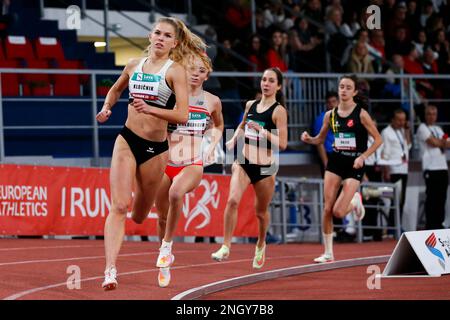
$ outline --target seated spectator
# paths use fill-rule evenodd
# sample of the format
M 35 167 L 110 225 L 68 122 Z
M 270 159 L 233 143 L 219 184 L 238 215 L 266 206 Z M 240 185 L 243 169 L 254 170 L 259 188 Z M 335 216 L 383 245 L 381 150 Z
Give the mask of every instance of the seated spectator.
M 231 3 L 225 13 L 225 17 L 227 24 L 226 32 L 227 31 L 226 37 L 246 39 L 245 38 L 248 33 L 249 28 L 251 21 L 251 11 L 246 1 L 244 0 L 231 0 Z
M 376 29 L 371 31 L 370 36 L 370 40 L 369 44 L 373 49 L 373 53 L 372 57 L 374 58 L 374 70 L 378 73 L 382 72 L 383 65 L 385 60 L 385 46 L 384 33 L 382 29 Z
M 425 74 L 438 75 L 438 66 L 436 61 L 437 59 L 437 54 L 429 47 L 425 49 L 422 59 L 422 67 Z M 440 83 L 442 81 L 430 79 L 429 82 L 430 83 L 429 90 L 427 97 L 437 99 L 442 98 L 442 93 Z
M 400 27 L 404 27 L 406 35 L 406 39 L 409 41 L 410 40 L 411 32 L 406 20 L 406 11 L 407 13 L 406 4 L 403 2 L 399 2 L 396 6 L 394 12 L 394 14 L 391 19 L 387 21 L 384 27 L 384 30 L 386 30 L 386 36 L 389 38 L 393 38 L 395 35 L 395 30 Z
M 263 14 L 264 18 L 264 27 L 267 28 L 278 29 L 282 29 L 283 27 L 283 23 L 286 17 L 285 14 L 283 6 L 281 0 L 269 0 L 268 3 L 267 8 L 265 9 Z
M 278 67 L 282 72 L 286 72 L 288 69 L 287 62 L 284 58 L 286 53 L 286 49 L 283 45 L 283 37 L 281 31 L 275 31 L 272 35 L 271 40 L 271 44 L 269 49 L 267 53 L 267 60 L 269 68 L 274 67 Z
M 356 34 L 361 28 L 360 24 L 358 22 L 358 15 L 356 11 L 350 10 L 346 10 L 348 11 L 344 11 L 343 18 L 343 23 L 341 26 L 340 31 L 345 37 L 350 38 L 354 38 Z
M 414 41 L 413 39 L 413 44 L 415 45 L 420 57 L 422 57 L 424 52 L 424 46 L 426 45 L 427 41 L 427 37 L 426 33 L 424 29 L 420 29 L 422 30 L 419 30 L 415 37 Z
M 417 50 L 414 44 L 411 43 L 408 55 L 403 57 L 404 63 L 404 69 L 405 73 L 414 74 L 425 74 L 421 64 Z M 416 82 L 416 88 L 417 92 L 422 96 L 420 97 L 426 97 L 430 98 L 432 94 L 433 88 L 431 84 L 428 80 L 424 79 L 418 79 L 414 82 Z
M 438 68 L 441 73 L 450 73 L 450 49 L 449 42 L 446 37 L 445 32 L 442 28 L 441 30 L 438 30 L 435 36 L 435 39 L 432 46 L 434 51 L 438 53 L 439 56 L 438 61 Z
M 412 35 L 417 35 L 418 31 L 421 27 L 420 22 L 420 11 L 417 6 L 417 1 L 415 0 L 409 0 L 407 4 L 406 22 L 409 27 L 410 25 Z
M 331 8 L 328 12 L 325 23 L 325 32 L 330 36 L 340 32 L 340 30 L 342 23 L 342 12 L 340 9 L 336 8 Z
M 406 33 L 406 29 L 403 27 L 398 27 L 395 31 L 394 36 L 395 37 L 387 41 L 386 51 L 386 55 L 387 59 L 389 59 L 395 54 L 399 54 L 403 56 L 408 54 L 409 47 L 411 42 L 407 40 Z
M 428 0 L 423 3 L 422 15 L 421 13 L 420 18 L 420 23 L 422 28 L 425 28 L 427 24 L 428 19 L 434 15 L 434 10 L 432 1 Z
M 319 71 L 312 68 L 314 64 L 314 59 L 313 58 L 315 50 L 321 42 L 319 38 L 311 34 L 308 21 L 305 19 L 300 17 L 296 19 L 296 24 L 288 33 L 289 44 L 290 50 L 290 56 L 289 67 L 293 70 L 299 72 L 314 72 Z
M 302 12 L 304 16 L 305 16 L 316 22 L 321 23 L 323 23 L 324 17 L 323 11 L 322 8 L 322 4 L 320 0 L 308 0 L 307 3 Z M 311 29 L 313 32 L 317 32 L 318 30 L 319 29 L 315 26 L 313 25 L 312 24 Z
M 266 53 L 261 42 L 262 42 L 261 38 L 257 34 L 253 34 L 250 38 L 250 43 L 249 41 L 248 46 L 247 51 L 248 49 L 247 57 L 250 61 L 256 65 L 256 71 L 257 71 L 261 72 L 268 68 L 267 67 Z M 248 71 L 254 71 L 251 67 Z
M 371 56 L 370 58 L 367 48 L 364 42 L 359 41 L 353 47 L 350 59 L 347 65 L 347 71 L 351 73 L 374 73 Z
M 325 9 L 325 16 L 328 16 L 330 12 L 336 9 L 340 11 L 342 16 L 343 12 L 344 14 L 344 10 L 343 8 L 340 0 L 331 0 L 328 2 L 330 2 L 328 6 Z

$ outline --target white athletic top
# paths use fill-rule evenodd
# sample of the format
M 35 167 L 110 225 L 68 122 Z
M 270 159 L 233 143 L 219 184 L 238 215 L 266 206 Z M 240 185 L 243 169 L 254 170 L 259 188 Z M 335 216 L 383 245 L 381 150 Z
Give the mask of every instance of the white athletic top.
M 170 142 L 171 140 L 168 164 L 171 166 L 184 166 L 202 162 L 202 148 L 201 150 L 204 135 L 210 123 L 211 116 L 206 105 L 206 101 L 204 91 L 199 96 L 189 96 L 189 117 L 187 123 L 175 124 L 168 123 L 168 131 L 170 134 Z M 175 142 L 175 146 L 171 144 Z
M 408 169 L 409 151 L 411 147 L 411 144 L 408 144 L 405 135 L 404 129 L 400 129 L 396 130 L 389 124 L 385 129 L 382 130 L 381 135 L 383 140 L 383 144 L 381 153 L 384 160 L 388 160 L 392 162 L 396 161 L 398 163 L 389 166 L 390 170 L 390 174 L 408 174 Z
M 129 81 L 129 101 L 131 102 L 133 98 L 142 98 L 147 104 L 165 109 L 173 109 L 176 101 L 174 93 L 167 83 L 166 80 L 166 73 L 168 69 L 174 62 L 169 58 L 160 71 L 155 74 L 143 73 L 143 65 L 147 59 L 147 57 L 141 59 L 132 76 Z

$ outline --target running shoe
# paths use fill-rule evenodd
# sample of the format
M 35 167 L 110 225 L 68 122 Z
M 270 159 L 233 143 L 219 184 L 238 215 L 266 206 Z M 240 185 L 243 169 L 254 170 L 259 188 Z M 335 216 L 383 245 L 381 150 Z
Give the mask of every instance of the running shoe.
M 225 245 L 222 245 L 220 249 L 217 251 L 211 254 L 211 258 L 219 262 L 224 260 L 228 258 L 230 253 L 230 249 Z
M 117 275 L 117 271 L 115 267 L 111 267 L 107 269 L 106 269 L 104 275 L 105 273 L 105 278 L 103 283 L 102 284 L 103 289 L 106 291 L 117 289 L 118 283 L 116 279 Z
M 314 262 L 318 263 L 322 263 L 333 262 L 334 260 L 334 258 L 332 254 L 323 254 L 317 258 L 314 259 Z
M 166 287 L 169 285 L 171 278 L 170 268 L 168 267 L 166 268 L 161 268 L 159 269 L 158 278 L 158 283 L 160 287 Z
M 165 268 L 170 267 L 173 263 L 175 259 L 174 255 L 171 252 L 171 248 L 172 247 L 163 245 L 159 248 L 160 252 L 157 261 L 156 267 L 161 268 Z
M 266 246 L 264 244 L 263 248 L 260 248 L 256 247 L 255 250 L 255 255 L 253 261 L 253 268 L 258 269 L 262 268 L 265 262 L 265 250 Z
M 365 209 L 363 203 L 361 194 L 358 192 L 356 192 L 353 197 L 351 201 L 352 204 L 354 209 L 353 210 L 353 216 L 355 221 L 360 221 L 364 218 L 365 214 Z

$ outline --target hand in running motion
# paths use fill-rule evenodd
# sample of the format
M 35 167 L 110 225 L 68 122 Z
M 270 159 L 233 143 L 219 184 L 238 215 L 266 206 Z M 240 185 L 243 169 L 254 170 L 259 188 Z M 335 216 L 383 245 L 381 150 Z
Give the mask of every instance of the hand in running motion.
M 135 109 L 137 112 L 141 113 L 150 114 L 150 111 L 152 107 L 146 103 L 145 103 L 143 99 L 134 99 L 132 103 L 132 105 Z
M 96 119 L 99 123 L 103 123 L 107 121 L 112 113 L 111 110 L 104 107 L 103 107 L 101 111 L 96 115 Z
M 301 140 L 306 143 L 311 143 L 311 140 L 312 138 L 307 131 L 304 131 L 301 136 Z
M 236 144 L 237 140 L 234 136 L 233 138 L 231 138 L 227 143 L 226 141 L 226 146 L 228 150 L 232 150 Z
M 365 160 L 363 156 L 361 156 L 357 157 L 354 161 L 354 163 L 353 168 L 355 169 L 359 169 L 363 167 L 364 165 L 364 160 Z

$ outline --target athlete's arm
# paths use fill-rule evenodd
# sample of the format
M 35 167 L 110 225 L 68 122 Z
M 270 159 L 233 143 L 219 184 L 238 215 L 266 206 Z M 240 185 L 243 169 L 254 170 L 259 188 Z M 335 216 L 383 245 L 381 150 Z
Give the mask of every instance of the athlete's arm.
M 241 122 L 236 129 L 236 130 L 232 138 L 227 142 L 226 141 L 226 145 L 229 150 L 233 148 L 235 145 L 239 136 L 243 135 L 245 131 L 244 130 L 248 112 L 251 106 L 255 101 L 256 100 L 251 100 L 246 103 L 246 105 L 242 121 Z
M 207 152 L 207 161 L 212 162 L 214 158 L 214 151 L 217 145 L 221 140 L 224 128 L 224 122 L 222 112 L 222 107 L 221 100 L 217 96 L 210 94 L 212 102 L 213 110 L 211 113 L 211 118 L 214 125 L 211 132 L 211 143 Z
M 108 120 L 112 112 L 111 111 L 112 108 L 116 103 L 120 97 L 123 91 L 127 88 L 129 80 L 129 76 L 141 59 L 130 59 L 129 61 L 123 70 L 120 76 L 109 90 L 102 108 L 98 114 L 97 114 L 96 118 L 98 122 L 102 123 Z
M 263 129 L 263 136 L 265 136 L 267 140 L 271 142 L 271 144 L 278 146 L 279 150 L 285 150 L 287 146 L 287 114 L 286 109 L 280 105 L 276 107 L 272 116 L 278 132 L 278 135 L 272 133 L 267 130 Z
M 329 129 L 329 125 L 330 113 L 333 111 L 331 110 L 325 113 L 322 126 L 320 130 L 319 134 L 314 137 L 311 137 L 308 132 L 304 131 L 302 135 L 301 136 L 301 140 L 306 143 L 316 145 L 323 144 L 324 142 Z
M 176 97 L 176 104 L 173 110 L 167 110 L 148 105 L 141 99 L 134 99 L 133 104 L 137 112 L 142 112 L 146 114 L 149 114 L 172 123 L 184 123 L 188 121 L 189 112 L 188 103 L 188 91 L 186 71 L 180 64 L 173 63 L 166 73 L 166 80 L 173 89 Z
M 372 154 L 382 145 L 383 141 L 379 132 L 374 122 L 366 110 L 362 109 L 360 115 L 361 122 L 368 132 L 368 134 L 372 136 L 374 140 L 373 144 L 363 153 L 359 157 L 355 159 L 354 167 L 359 168 L 363 166 L 365 160 Z

